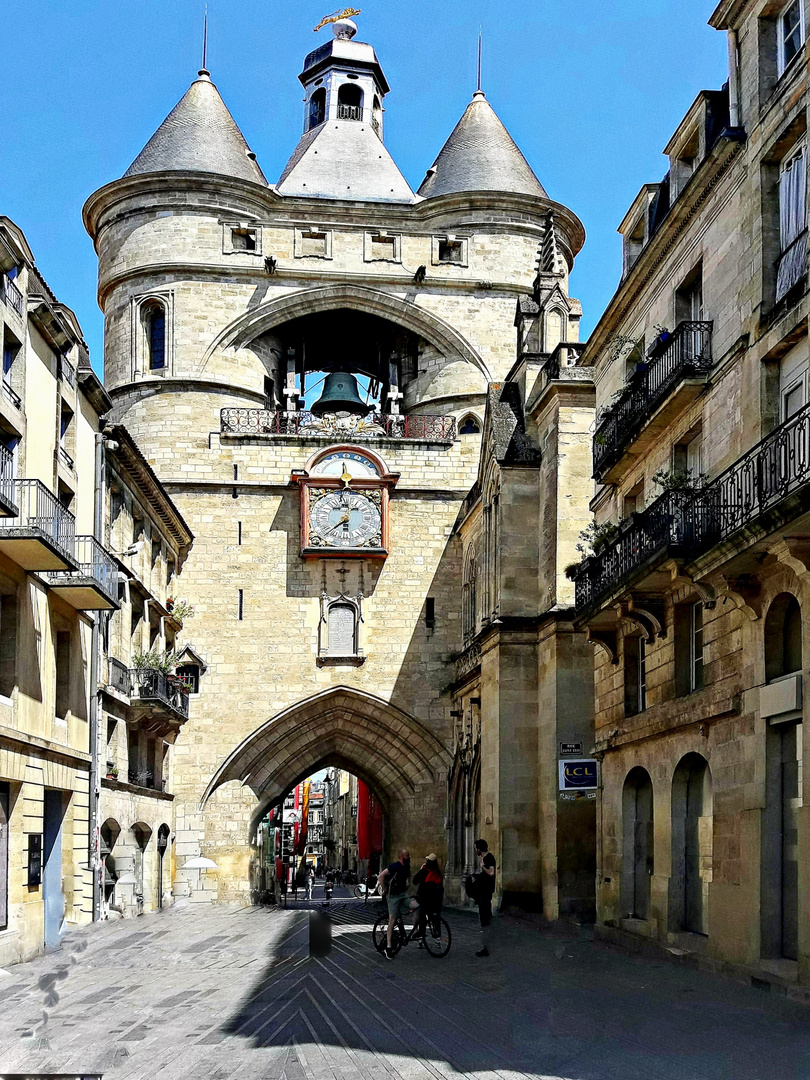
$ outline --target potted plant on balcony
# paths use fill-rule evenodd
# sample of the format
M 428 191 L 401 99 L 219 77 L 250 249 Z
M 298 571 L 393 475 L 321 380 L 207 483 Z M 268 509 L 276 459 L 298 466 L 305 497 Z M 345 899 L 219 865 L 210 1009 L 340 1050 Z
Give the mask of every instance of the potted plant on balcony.
M 612 522 L 598 523 L 591 521 L 587 527 L 580 532 L 576 550 L 580 552 L 584 558 L 588 558 L 599 553 L 602 548 L 608 544 L 618 531 L 618 526 Z
M 146 652 L 137 652 L 133 655 L 132 664 L 136 672 L 149 671 L 157 671 L 167 675 L 173 673 L 177 662 L 176 655 L 173 650 L 160 650 L 156 646 Z
M 111 761 L 107 761 L 106 777 L 109 779 L 117 779 L 119 772 L 117 765 Z
M 194 616 L 194 607 L 187 601 L 179 598 L 167 597 L 166 606 L 167 609 L 175 620 L 181 623 Z
M 656 324 L 653 328 L 657 335 L 647 350 L 647 359 L 655 359 L 664 353 L 672 341 L 673 335 L 668 329 L 660 325 Z
M 708 483 L 707 474 L 688 468 L 685 469 L 663 469 L 658 471 L 653 475 L 652 480 L 661 490 L 662 494 L 668 492 L 679 492 L 698 493 L 704 490 Z

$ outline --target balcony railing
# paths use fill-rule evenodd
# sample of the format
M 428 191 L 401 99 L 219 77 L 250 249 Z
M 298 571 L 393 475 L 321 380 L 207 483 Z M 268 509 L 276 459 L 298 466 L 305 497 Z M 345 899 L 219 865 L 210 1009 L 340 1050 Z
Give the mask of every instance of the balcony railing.
M 666 493 L 620 528 L 619 534 L 595 555 L 583 562 L 576 576 L 576 607 L 578 615 L 595 607 L 601 598 L 628 584 L 636 574 L 658 557 L 681 557 L 688 561 L 747 526 L 755 523 L 810 483 L 810 408 L 809 404 L 769 434 L 703 489 L 696 492 L 679 491 Z
M 621 398 L 606 413 L 597 425 L 593 446 L 594 475 L 599 478 L 620 458 L 625 448 L 637 437 L 652 415 L 681 380 L 705 375 L 712 366 L 711 342 L 712 322 L 681 322 L 672 335 L 672 339 L 662 352 L 648 363 L 642 364 Z
M 41 537 L 72 565 L 74 559 L 75 531 L 75 518 L 44 485 L 41 481 L 30 479 L 16 479 L 11 482 L 13 486 L 13 501 L 19 512 L 13 517 L 0 518 L 0 541 L 9 537 L 3 535 L 6 530 L 24 531 L 34 534 L 34 538 Z
M 355 106 L 342 104 L 338 104 L 338 119 L 362 121 L 362 115 L 363 111 L 362 106 Z
M 319 417 L 310 412 L 287 412 L 253 408 L 227 408 L 221 410 L 221 434 L 228 435 L 346 436 L 361 438 L 415 439 L 436 442 L 453 442 L 456 437 L 456 421 L 454 417 L 420 414 L 383 414 L 372 412 L 363 416 L 333 416 Z
M 15 493 L 13 473 L 14 468 L 13 453 L 4 445 L 0 443 L 0 513 L 13 516 L 17 514 L 19 509 L 15 501 Z
M 60 445 L 57 451 L 59 461 L 70 471 L 75 471 L 75 463 L 73 458 L 67 452 L 64 447 Z
M 188 693 L 179 681 L 163 672 L 153 669 L 136 669 L 131 672 L 133 684 L 133 696 L 138 698 L 142 701 L 152 701 L 166 706 L 187 719 L 189 714 L 189 697 Z
M 20 409 L 22 404 L 20 396 L 13 390 L 11 386 L 5 378 L 2 379 L 2 394 L 16 409 Z
M 102 544 L 94 536 L 77 536 L 75 540 L 73 555 L 78 566 L 74 569 L 49 573 L 49 582 L 54 587 L 80 586 L 89 580 L 113 606 L 118 607 L 118 570 L 112 558 Z
M 130 671 L 124 663 L 112 657 L 108 659 L 108 686 L 109 686 L 125 696 L 129 696 L 132 689 L 132 676 Z
M 2 281 L 2 293 L 5 303 L 15 310 L 21 318 L 23 314 L 24 302 L 23 294 L 15 283 L 8 276 L 4 275 Z
M 71 387 L 75 387 L 76 374 L 75 369 L 68 359 L 63 355 L 59 357 L 59 377 Z

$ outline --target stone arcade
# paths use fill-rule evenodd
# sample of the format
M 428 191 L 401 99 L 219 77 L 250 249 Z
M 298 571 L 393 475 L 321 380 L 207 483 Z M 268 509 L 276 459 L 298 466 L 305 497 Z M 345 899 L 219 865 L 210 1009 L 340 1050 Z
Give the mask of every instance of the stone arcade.
M 382 102 L 389 88 L 374 50 L 346 19 L 304 61 L 305 130 L 277 185 L 269 184 L 206 70 L 198 77 L 124 175 L 91 195 L 83 214 L 99 256 L 99 301 L 105 316 L 105 378 L 115 417 L 135 438 L 195 536 L 183 570 L 184 589 L 195 608 L 194 655 L 204 667 L 188 720 L 174 748 L 175 893 L 202 895 L 181 862 L 199 853 L 217 861 L 211 899 L 247 903 L 251 842 L 263 810 L 320 766 L 347 768 L 369 784 L 386 807 L 386 845 L 441 852 L 456 896 L 475 832 L 486 836 L 499 857 L 500 889 L 512 902 L 544 911 L 585 913 L 593 902 L 594 800 L 557 800 L 558 742 L 592 743 L 592 675 L 587 647 L 568 622 L 574 593 L 563 572 L 588 517 L 588 458 L 594 387 L 575 369 L 580 305 L 568 296 L 568 276 L 585 235 L 575 215 L 550 199 L 480 89 L 414 194 L 382 142 Z M 355 375 L 362 404 L 319 416 L 309 410 L 327 375 Z

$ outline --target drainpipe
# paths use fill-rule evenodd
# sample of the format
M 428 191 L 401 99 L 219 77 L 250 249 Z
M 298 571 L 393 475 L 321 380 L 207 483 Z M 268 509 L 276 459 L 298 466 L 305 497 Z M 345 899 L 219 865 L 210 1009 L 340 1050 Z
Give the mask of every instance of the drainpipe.
M 101 634 L 100 630 L 103 613 L 96 611 L 93 619 L 90 674 L 90 752 L 91 756 L 89 786 L 89 839 L 88 861 L 92 874 L 92 921 L 98 921 L 100 914 L 101 903 L 100 856 L 98 810 L 100 790 L 99 752 L 100 694 L 98 685 L 99 679 Z M 93 536 L 102 543 L 104 472 L 104 434 L 98 431 L 95 435 L 95 471 Z
M 736 30 L 730 29 L 727 34 L 729 62 L 729 125 L 732 129 L 741 127 L 739 92 L 739 67 L 738 36 Z

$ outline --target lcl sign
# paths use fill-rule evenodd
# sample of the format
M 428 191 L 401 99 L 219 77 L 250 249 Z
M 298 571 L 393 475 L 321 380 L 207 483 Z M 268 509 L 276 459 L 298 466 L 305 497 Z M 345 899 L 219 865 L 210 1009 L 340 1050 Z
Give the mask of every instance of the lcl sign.
M 559 791 L 584 790 L 595 790 L 598 786 L 598 762 L 594 759 L 567 759 L 558 761 L 559 775 Z

